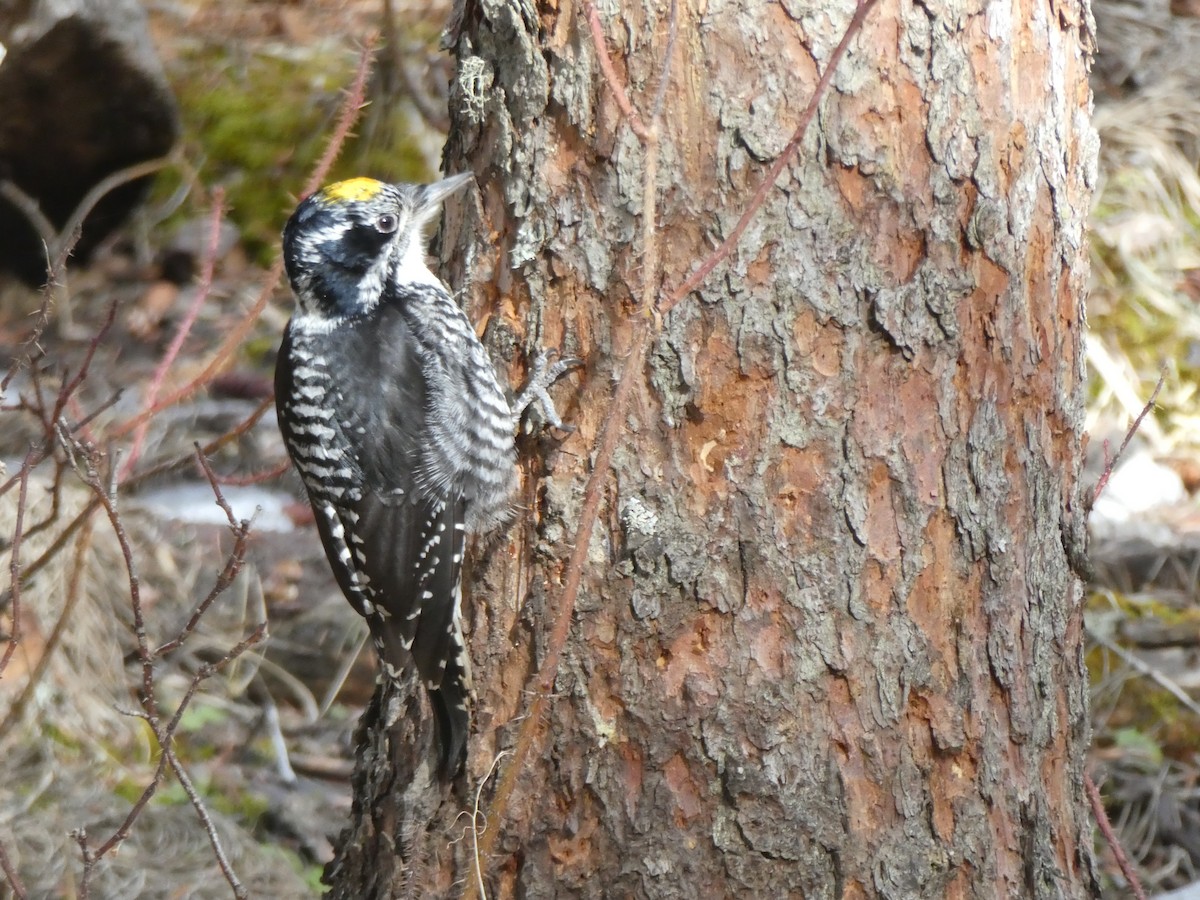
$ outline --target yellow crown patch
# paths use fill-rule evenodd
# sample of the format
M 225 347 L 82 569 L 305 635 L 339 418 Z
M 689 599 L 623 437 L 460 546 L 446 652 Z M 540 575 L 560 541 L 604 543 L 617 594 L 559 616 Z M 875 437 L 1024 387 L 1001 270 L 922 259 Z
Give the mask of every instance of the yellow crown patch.
M 334 201 L 353 202 L 368 201 L 379 193 L 384 187 L 384 183 L 375 179 L 366 177 L 358 177 L 328 185 L 321 192 L 326 199 Z

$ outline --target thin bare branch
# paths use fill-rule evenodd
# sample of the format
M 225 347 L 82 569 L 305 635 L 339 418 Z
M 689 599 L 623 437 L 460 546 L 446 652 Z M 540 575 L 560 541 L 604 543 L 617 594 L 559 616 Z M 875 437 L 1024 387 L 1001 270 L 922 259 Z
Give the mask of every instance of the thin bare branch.
M 277 464 L 266 470 L 245 475 L 217 475 L 218 484 L 225 486 L 242 487 L 275 480 L 287 473 L 292 467 L 289 460 L 283 459 Z
M 0 196 L 18 209 L 42 241 L 47 254 L 57 240 L 58 230 L 42 211 L 39 202 L 13 182 L 8 180 L 0 180 Z
M 219 482 L 198 442 L 194 446 L 197 461 L 207 479 L 214 494 L 215 501 L 225 514 L 231 528 L 235 534 L 245 534 L 248 530 L 248 522 L 244 520 L 239 522 L 230 505 L 222 493 Z
M 28 579 L 48 565 L 62 550 L 66 544 L 82 525 L 100 506 L 99 499 L 93 499 L 68 523 L 42 554 L 23 568 L 23 578 Z M 273 405 L 273 398 L 266 398 L 243 422 L 204 445 L 202 449 L 204 454 L 210 455 L 236 440 L 250 430 Z M 127 489 L 170 472 L 195 459 L 194 455 L 190 453 L 165 461 L 149 469 L 141 471 L 129 479 L 123 486 Z M 0 594 L 0 605 L 6 602 L 11 593 L 11 589 Z
M 117 302 L 115 298 L 109 305 L 105 318 L 93 336 L 89 341 L 79 368 L 73 377 L 65 380 L 59 392 L 52 414 L 45 423 L 47 439 L 53 440 L 53 427 L 88 376 L 92 364 L 99 347 L 109 332 L 115 320 Z
M 31 448 L 26 456 L 19 473 L 19 490 L 10 557 L 10 590 L 11 628 L 10 637 L 4 652 L 0 659 L 0 677 L 2 677 L 21 640 L 21 587 L 22 571 L 20 557 L 28 495 L 28 481 L 31 470 L 31 464 L 35 451 Z
M 208 837 L 219 867 L 226 881 L 230 884 L 235 898 L 242 900 L 249 897 L 248 891 L 238 878 L 225 852 L 213 821 L 205 805 L 185 769 L 179 761 L 172 750 L 164 747 L 164 755 L 167 759 L 176 778 L 179 782 L 197 814 Z
M 134 824 L 165 778 L 167 763 L 167 757 L 165 753 L 160 756 L 154 775 L 132 806 L 119 826 L 105 842 L 93 851 L 86 845 L 86 831 L 80 828 L 77 833 L 83 835 L 82 839 L 77 838 L 84 853 L 85 878 L 96 862 L 128 838 Z
M 794 159 L 820 103 L 824 98 L 841 59 L 860 30 L 867 15 L 879 0 L 859 0 L 856 10 L 841 40 L 831 56 L 791 139 L 769 170 L 743 213 L 728 236 L 700 265 L 694 272 L 659 305 L 660 314 L 665 315 L 694 290 L 701 285 L 708 276 L 736 247 L 746 229 L 763 204 L 784 170 Z
M 166 728 L 161 731 L 151 723 L 162 752 L 156 778 L 152 785 L 160 784 L 165 764 L 169 764 L 192 804 L 208 836 L 221 871 L 239 900 L 249 895 L 237 877 L 225 854 L 210 815 L 186 772 L 174 754 L 172 743 L 185 711 L 193 699 L 201 683 L 218 672 L 232 661 L 263 640 L 267 634 L 267 623 L 263 622 L 248 636 L 232 648 L 219 660 L 201 666 L 194 675 L 189 686 L 176 711 Z M 111 840 L 95 853 L 97 858 L 116 844 Z M 130 827 L 137 815 L 133 816 L 126 821 Z
M 213 191 L 208 238 L 202 260 L 201 271 L 193 299 L 177 329 L 174 337 L 155 369 L 145 395 L 144 404 L 148 407 L 153 407 L 169 370 L 174 363 L 197 319 L 201 308 L 211 294 L 213 284 L 220 237 L 220 228 L 224 212 L 224 191 L 218 187 Z M 121 471 L 120 480 L 126 480 L 140 456 L 150 420 L 142 421 L 134 433 L 131 448 Z
M 86 843 L 86 832 L 80 831 L 84 836 L 80 844 L 84 854 L 86 876 L 89 864 L 93 864 L 125 840 L 131 832 L 133 825 L 164 779 L 170 756 L 170 748 L 176 731 L 200 684 L 264 638 L 266 634 L 266 623 L 262 623 L 249 636 L 229 651 L 217 662 L 203 665 L 194 675 L 174 714 L 164 729 L 157 719 L 152 720 L 148 713 L 141 714 L 150 725 L 162 751 L 154 776 L 113 834 L 99 847 L 94 851 L 89 850 Z
M 62 610 L 48 638 L 36 665 L 20 694 L 11 705 L 0 725 L 0 742 L 4 739 L 16 723 L 20 721 L 38 686 L 42 681 L 57 650 L 60 645 L 68 623 L 77 605 L 81 592 L 81 582 L 92 537 L 92 523 L 90 517 L 85 523 L 76 543 L 75 555 L 68 578 L 66 596 Z
M 6 847 L 0 841 L 0 869 L 4 874 L 16 900 L 27 900 L 27 891 L 8 855 Z
M 1139 878 L 1128 858 L 1107 815 L 1099 789 L 1089 775 L 1085 773 L 1084 784 L 1097 824 L 1113 852 L 1114 857 L 1132 892 L 1135 900 L 1148 900 Z
M 157 172 L 176 163 L 180 157 L 180 151 L 177 147 L 165 156 L 133 164 L 109 174 L 90 189 L 76 206 L 70 217 L 59 231 L 57 239 L 60 245 L 54 248 L 55 252 L 61 254 L 65 241 L 75 242 L 74 237 L 80 230 L 87 217 L 99 202 L 112 191 L 124 185 Z
M 1160 373 L 1159 379 L 1151 395 L 1137 416 L 1128 428 L 1123 440 L 1117 451 L 1112 457 L 1108 458 L 1088 503 L 1088 511 L 1092 508 L 1106 487 L 1117 464 L 1123 455 L 1147 416 L 1154 407 L 1167 378 L 1167 368 L 1164 366 Z
M 47 415 L 38 390 L 39 401 L 34 411 L 42 422 L 46 435 L 45 440 L 31 451 L 35 454 L 29 467 L 32 469 L 41 464 L 51 453 L 54 440 L 54 431 L 63 411 L 75 393 L 86 379 L 97 349 L 113 323 L 115 317 L 116 305 L 115 300 L 109 307 L 108 313 L 103 323 L 89 343 L 78 371 L 73 378 L 66 379 L 61 387 L 52 411 Z M 0 487 L 1 497 L 15 485 L 20 475 L 19 471 Z M 103 409 L 116 400 L 119 395 L 115 395 Z
M 193 632 L 207 611 L 217 598 L 232 586 L 244 564 L 251 523 L 245 520 L 238 521 L 223 495 L 207 460 L 197 444 L 196 451 L 199 463 L 209 480 L 218 504 L 227 515 L 234 538 L 234 545 L 210 592 L 199 603 L 177 636 L 152 651 L 152 657 L 159 658 L 182 645 Z
M 93 448 L 77 443 L 71 444 L 69 438 L 64 438 L 64 446 L 69 452 L 73 450 L 83 457 L 81 477 L 92 489 L 100 505 L 105 511 L 124 560 L 128 579 L 130 603 L 134 627 L 134 633 L 142 674 L 141 703 L 147 715 L 147 720 L 154 730 L 158 729 L 159 712 L 155 692 L 153 665 L 154 658 L 149 645 L 141 600 L 140 581 L 130 541 L 116 505 L 116 493 L 103 483 L 99 470 L 97 455 Z

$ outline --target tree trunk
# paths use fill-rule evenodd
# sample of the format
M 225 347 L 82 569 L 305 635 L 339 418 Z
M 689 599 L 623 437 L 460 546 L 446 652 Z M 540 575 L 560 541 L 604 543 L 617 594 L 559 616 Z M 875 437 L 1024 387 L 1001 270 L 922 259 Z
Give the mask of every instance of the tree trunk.
M 1086 897 L 1097 893 L 1083 776 L 1088 727 L 1079 581 L 1070 568 L 1085 540 L 1080 485 L 1086 225 L 1096 154 L 1087 78 L 1091 32 L 1086 6 L 1036 1 L 1026 5 L 877 6 L 843 62 L 801 149 L 727 263 L 664 319 L 629 406 L 552 698 L 505 809 L 491 810 L 492 779 L 480 799 L 498 840 L 482 867 L 489 897 Z M 474 877 L 469 840 L 446 850 L 454 812 L 472 805 L 475 787 L 523 727 L 533 676 L 544 660 L 597 435 L 611 407 L 615 374 L 647 316 L 633 311 L 644 271 L 640 218 L 645 155 L 602 78 L 581 3 L 468 0 L 450 37 L 458 57 L 447 170 L 475 170 L 482 198 L 449 228 L 443 253 L 497 359 L 517 363 L 531 346 L 562 346 L 589 361 L 579 390 L 555 388 L 577 433 L 527 442 L 517 516 L 502 538 L 478 548 L 465 591 L 477 692 L 468 795 L 451 798 L 427 835 L 425 891 L 457 893 Z M 680 3 L 677 45 L 662 115 L 658 195 L 664 282 L 678 285 L 725 235 L 788 140 L 854 10 L 850 3 Z M 648 120 L 668 38 L 666 7 L 605 3 L 600 13 L 618 75 Z

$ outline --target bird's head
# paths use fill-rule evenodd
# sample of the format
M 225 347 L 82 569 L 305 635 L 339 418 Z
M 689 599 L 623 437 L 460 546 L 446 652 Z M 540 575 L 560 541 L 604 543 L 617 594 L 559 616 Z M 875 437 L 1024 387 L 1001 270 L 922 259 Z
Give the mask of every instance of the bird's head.
M 298 312 L 311 328 L 333 327 L 336 322 L 364 314 L 378 305 L 388 287 L 403 287 L 404 283 L 439 284 L 426 265 L 424 228 L 438 212 L 444 198 L 466 185 L 474 177 L 470 173 L 453 176 L 430 185 L 390 184 L 368 178 L 356 178 L 328 185 L 302 201 L 285 226 L 283 237 L 284 264 L 299 307 Z

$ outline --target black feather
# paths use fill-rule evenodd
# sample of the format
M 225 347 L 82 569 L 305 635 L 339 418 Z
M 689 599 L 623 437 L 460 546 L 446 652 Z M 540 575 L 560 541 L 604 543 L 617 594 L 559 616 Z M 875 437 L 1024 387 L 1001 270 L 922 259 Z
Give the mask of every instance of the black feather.
M 399 671 L 412 664 L 428 688 L 438 721 L 442 775 L 452 777 L 462 763 L 469 727 L 467 673 L 458 660 L 455 633 L 465 535 L 466 501 L 457 485 L 436 485 L 421 476 L 428 447 L 423 445 L 428 386 L 419 355 L 398 304 L 384 304 L 366 318 L 314 338 L 287 331 L 275 373 L 279 424 L 302 476 L 315 464 L 303 455 L 315 439 L 295 413 L 296 405 L 321 407 L 332 415 L 320 421 L 335 432 L 325 444 L 344 448 L 344 481 L 327 474 L 305 477 L 321 540 L 338 584 L 352 605 L 368 619 L 383 664 Z M 329 382 L 322 398 L 301 397 L 297 369 L 323 367 Z

